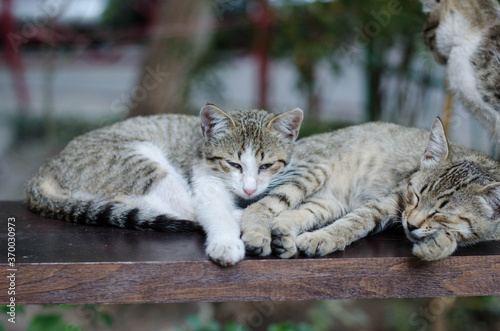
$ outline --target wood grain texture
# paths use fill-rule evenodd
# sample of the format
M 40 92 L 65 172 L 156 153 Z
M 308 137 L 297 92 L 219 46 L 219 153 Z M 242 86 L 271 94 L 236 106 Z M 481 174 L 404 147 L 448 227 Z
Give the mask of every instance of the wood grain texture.
M 348 247 L 346 251 L 315 259 L 301 257 L 288 260 L 247 258 L 236 266 L 223 269 L 206 259 L 203 248 L 203 235 L 199 233 L 172 234 L 130 231 L 112 228 L 84 226 L 39 217 L 29 212 L 18 202 L 0 202 L 0 224 L 5 230 L 8 217 L 16 217 L 16 304 L 146 303 L 151 302 L 293 300 L 348 298 L 380 298 L 500 295 L 500 242 L 491 242 L 461 249 L 453 256 L 437 262 L 422 262 L 410 255 L 411 246 L 400 231 L 390 231 L 364 239 Z M 0 262 L 2 268 L 7 274 L 6 231 L 0 231 L 0 238 L 3 247 Z M 0 291 L 0 304 L 5 304 L 9 298 L 6 291 Z M 5 276 L 0 284 L 4 289 Z

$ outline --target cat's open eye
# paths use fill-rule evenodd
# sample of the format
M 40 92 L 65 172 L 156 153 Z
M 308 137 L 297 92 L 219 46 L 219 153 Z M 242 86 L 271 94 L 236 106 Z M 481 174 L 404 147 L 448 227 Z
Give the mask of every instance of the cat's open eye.
M 264 164 L 259 167 L 259 170 L 265 170 L 273 166 L 273 164 L 271 163 L 267 164 Z
M 228 161 L 226 162 L 232 167 L 241 171 L 242 170 L 242 166 L 240 164 Z

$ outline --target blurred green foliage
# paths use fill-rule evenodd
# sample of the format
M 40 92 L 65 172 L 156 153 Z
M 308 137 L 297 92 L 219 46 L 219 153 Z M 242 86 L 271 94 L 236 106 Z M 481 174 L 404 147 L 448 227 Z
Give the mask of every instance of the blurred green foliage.
M 241 325 L 235 322 L 220 323 L 220 322 L 213 320 L 206 321 L 202 321 L 198 316 L 194 315 L 186 316 L 186 320 L 184 324 L 176 327 L 176 330 L 181 331 L 242 331 L 245 329 Z
M 28 326 L 27 331 L 45 331 L 49 330 L 54 331 L 83 331 L 83 327 L 76 326 L 65 322 L 62 316 L 57 314 L 41 314 L 36 316 L 35 316 Z
M 223 66 L 236 57 L 253 54 L 261 50 L 262 32 L 259 28 L 259 16 L 264 2 L 271 4 L 271 29 L 265 33 L 270 42 L 269 58 L 291 60 L 298 74 L 297 87 L 307 98 L 308 117 L 319 117 L 317 70 L 319 62 L 326 61 L 334 73 L 338 73 L 351 63 L 356 63 L 364 72 L 364 86 L 359 86 L 365 93 L 364 99 L 366 120 L 388 120 L 411 125 L 416 113 L 422 112 L 422 105 L 408 99 L 409 90 L 424 95 L 430 87 L 437 85 L 444 89 L 442 78 L 435 83 L 430 67 L 437 66 L 432 60 L 432 56 L 423 44 L 422 31 L 424 18 L 419 1 L 395 0 L 356 0 L 308 1 L 286 0 L 277 1 L 261 0 L 210 0 L 216 21 L 210 46 L 193 67 L 190 73 L 191 86 L 201 87 L 216 97 L 220 96 L 220 84 L 212 69 Z M 142 25 L 157 5 L 156 1 L 111 0 L 102 23 L 107 28 Z M 397 80 L 396 84 L 388 86 L 387 79 Z M 429 54 L 428 59 L 421 54 Z M 189 97 L 189 90 L 184 97 Z
M 226 310 L 222 315 L 216 310 L 225 309 L 223 305 L 213 304 L 214 316 L 226 316 L 220 320 L 193 315 L 180 316 L 185 321 L 176 325 L 166 325 L 164 327 L 179 331 L 247 331 L 256 330 L 279 331 L 310 331 L 349 330 L 397 330 L 401 331 L 422 330 L 441 330 L 443 326 L 448 330 L 474 330 L 495 331 L 500 330 L 500 297 L 493 297 L 394 299 L 357 300 L 335 300 L 311 301 L 309 307 L 300 314 L 286 317 L 281 316 L 275 313 L 258 320 L 260 325 L 246 325 L 247 320 L 241 316 L 237 310 L 228 315 Z M 113 330 L 113 320 L 127 318 L 126 316 L 115 316 L 106 312 L 101 305 L 62 305 L 60 306 L 41 306 L 41 311 L 28 321 L 27 331 L 63 330 L 68 331 L 92 330 L 96 328 Z M 159 304 L 156 316 L 152 311 L 148 318 L 158 318 L 168 312 L 169 304 Z M 76 315 L 87 321 L 84 325 L 70 323 L 68 316 Z M 23 317 L 24 306 L 17 306 L 18 320 Z M 8 325 L 0 323 L 0 330 L 5 330 Z M 2 307 L 1 312 L 6 313 L 6 307 Z M 147 325 L 146 319 L 143 325 Z
M 431 83 L 429 71 L 416 70 L 413 65 L 425 48 L 422 41 L 422 29 L 424 18 L 419 1 L 377 0 L 297 1 L 293 0 L 282 0 L 273 8 L 272 15 L 271 46 L 270 57 L 276 59 L 291 59 L 298 73 L 297 87 L 307 96 L 310 116 L 317 116 L 315 97 L 317 90 L 317 65 L 322 61 L 327 61 L 334 72 L 338 72 L 351 63 L 356 63 L 362 67 L 365 74 L 365 105 L 367 120 L 377 120 L 382 118 L 383 109 L 389 95 L 383 88 L 383 80 L 389 77 L 412 81 L 418 85 L 420 89 L 428 89 Z M 251 0 L 230 1 L 234 5 L 226 8 L 219 17 L 219 28 L 215 31 L 211 46 L 193 72 L 196 81 L 211 81 L 202 77 L 211 74 L 211 69 L 224 64 L 235 55 L 252 54 L 257 48 L 259 30 L 255 17 L 259 1 Z M 390 95 L 402 99 L 390 112 L 397 112 L 408 92 L 406 84 Z M 421 111 L 416 105 L 414 111 Z M 395 52 L 400 56 L 389 55 Z
M 177 331 L 250 331 L 243 325 L 239 323 L 235 322 L 220 323 L 220 322 L 214 320 L 206 321 L 202 321 L 198 316 L 194 315 L 189 315 L 186 319 L 185 323 L 181 326 L 176 327 Z M 268 331 L 313 331 L 318 330 L 311 325 L 306 323 L 299 323 L 287 321 L 288 322 L 277 323 L 269 325 Z
M 113 316 L 101 310 L 99 305 L 93 304 L 85 304 L 83 305 L 43 305 L 39 306 L 41 309 L 40 313 L 36 314 L 27 324 L 27 331 L 83 331 L 89 329 L 81 325 L 70 323 L 66 320 L 66 313 L 74 313 L 77 315 L 85 315 L 92 318 L 91 325 L 102 325 L 108 328 L 111 328 L 113 324 Z M 16 323 L 18 323 L 25 313 L 26 310 L 24 306 L 16 306 Z M 0 311 L 5 314 L 8 310 L 8 307 L 4 306 L 0 306 Z M 7 325 L 3 325 L 0 321 L 0 331 L 5 329 Z
M 132 27 L 135 27 L 147 24 L 148 7 L 151 7 L 155 5 L 151 2 L 148 6 L 148 1 L 122 0 L 108 0 L 108 4 L 101 20 L 101 24 L 103 27 L 115 29 L 124 29 Z
M 117 122 L 121 118 L 115 117 L 109 117 L 98 120 L 92 120 L 79 117 L 58 117 L 51 119 L 50 126 L 43 117 L 37 117 L 20 114 L 12 117 L 8 118 L 14 133 L 14 140 L 18 144 L 28 143 L 34 140 L 47 139 L 54 143 L 55 147 L 62 148 L 71 140 L 75 137 L 82 134 L 95 129 Z

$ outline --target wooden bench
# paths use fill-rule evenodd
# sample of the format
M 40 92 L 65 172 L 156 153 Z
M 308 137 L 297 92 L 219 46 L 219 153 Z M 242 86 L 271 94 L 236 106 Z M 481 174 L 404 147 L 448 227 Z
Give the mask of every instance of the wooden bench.
M 363 239 L 344 250 L 322 258 L 299 258 L 284 260 L 273 258 L 247 258 L 234 267 L 222 268 L 209 261 L 204 254 L 202 233 L 174 234 L 132 231 L 109 227 L 84 226 L 40 217 L 26 210 L 21 202 L 0 202 L 0 214 L 2 253 L 0 259 L 3 283 L 9 274 L 7 247 L 7 222 L 9 217 L 15 217 L 15 301 L 17 305 L 34 304 L 129 303 L 205 301 L 309 300 L 313 299 L 463 296 L 500 295 L 500 242 L 491 242 L 461 249 L 453 256 L 437 262 L 425 263 L 411 256 L 411 245 L 400 231 L 394 230 Z M 3 304 L 9 302 L 10 296 L 3 285 L 0 300 Z

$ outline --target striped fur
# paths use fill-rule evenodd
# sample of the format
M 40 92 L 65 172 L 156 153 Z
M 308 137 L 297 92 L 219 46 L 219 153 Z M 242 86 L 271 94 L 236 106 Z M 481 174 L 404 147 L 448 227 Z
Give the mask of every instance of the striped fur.
M 309 256 L 325 255 L 341 249 L 372 232 L 384 229 L 390 222 L 401 222 L 406 230 L 407 236 L 414 244 L 413 253 L 425 260 L 434 260 L 445 257 L 453 253 L 457 245 L 474 243 L 479 241 L 500 239 L 500 164 L 481 154 L 457 145 L 448 145 L 441 122 L 436 119 L 431 132 L 384 123 L 370 123 L 299 140 L 296 144 L 293 159 L 281 185 L 272 190 L 266 197 L 246 209 L 242 217 L 242 237 L 248 251 L 264 256 L 272 252 L 283 258 L 288 258 L 300 251 Z
M 26 203 L 29 209 L 41 215 L 66 221 L 94 225 L 111 225 L 127 229 L 161 231 L 187 231 L 202 228 L 207 234 L 207 255 L 220 265 L 232 265 L 244 257 L 244 246 L 240 238 L 240 218 L 242 201 L 250 202 L 265 194 L 270 186 L 283 174 L 290 160 L 293 146 L 302 118 L 302 110 L 296 109 L 275 116 L 263 110 L 241 110 L 227 113 L 213 105 L 208 104 L 200 111 L 200 117 L 172 114 L 132 118 L 105 128 L 93 131 L 74 139 L 58 156 L 46 163 L 28 183 L 26 191 Z

